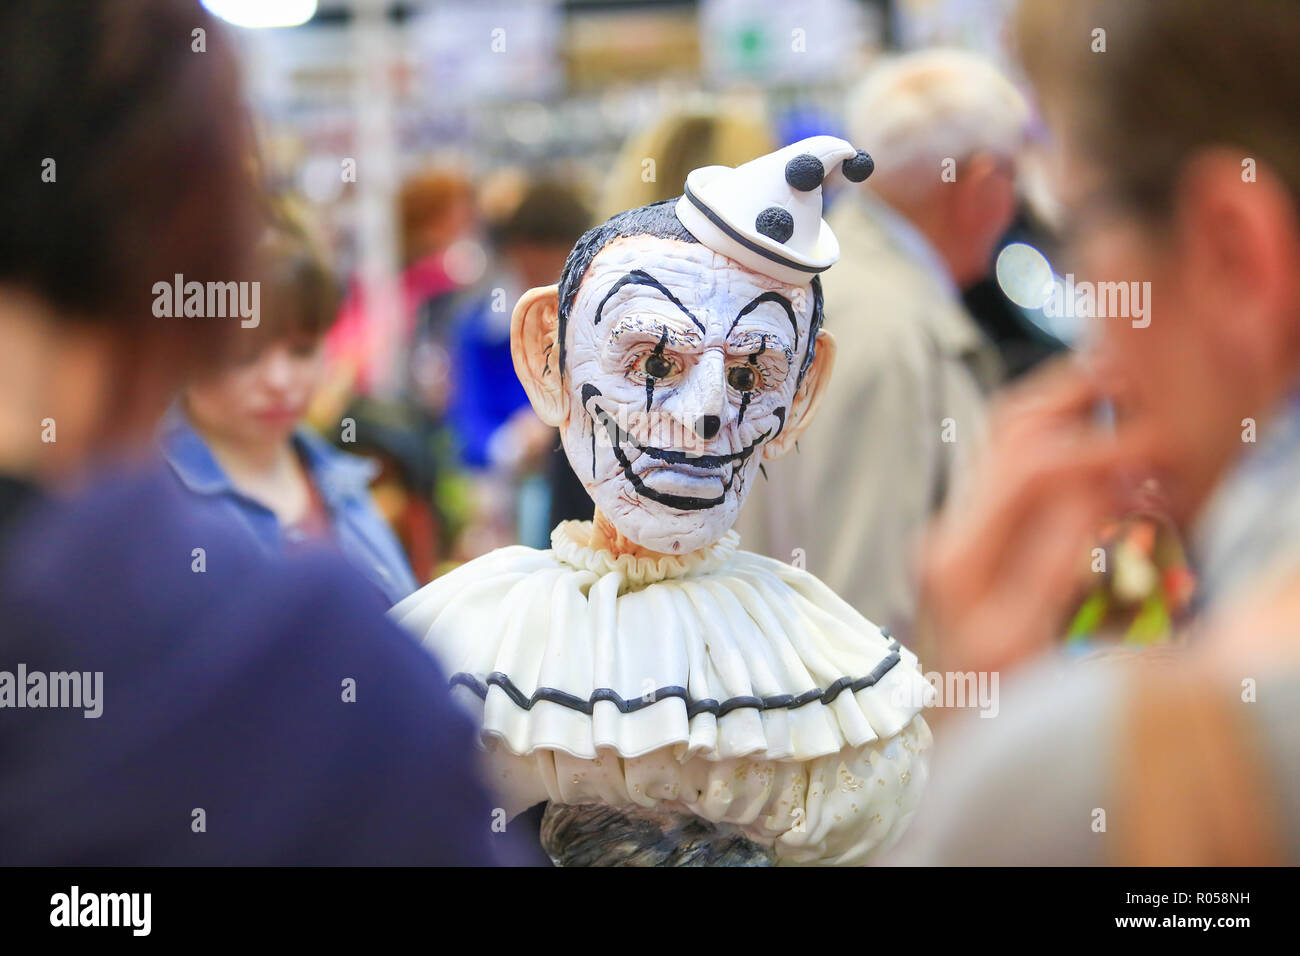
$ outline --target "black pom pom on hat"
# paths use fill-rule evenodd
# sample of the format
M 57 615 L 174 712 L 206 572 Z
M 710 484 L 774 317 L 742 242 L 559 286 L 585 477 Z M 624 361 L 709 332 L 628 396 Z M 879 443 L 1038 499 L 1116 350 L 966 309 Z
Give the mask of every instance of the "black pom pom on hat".
M 790 212 L 778 206 L 772 206 L 766 208 L 759 213 L 755 221 L 756 231 L 760 234 L 781 243 L 788 241 L 794 233 L 794 220 Z
M 681 224 L 702 244 L 750 270 L 788 284 L 802 286 L 841 259 L 839 243 L 824 216 L 823 190 L 828 175 L 841 170 L 850 181 L 861 182 L 875 166 L 868 154 L 840 137 L 816 134 L 735 167 L 715 165 L 691 170 L 674 209 Z
M 804 192 L 809 192 L 817 188 L 821 185 L 825 175 L 825 169 L 820 159 L 809 153 L 803 153 L 792 158 L 785 166 L 785 180 L 792 188 Z
M 870 155 L 864 150 L 858 150 L 855 156 L 844 160 L 840 166 L 846 179 L 855 183 L 863 182 L 874 172 L 874 162 Z

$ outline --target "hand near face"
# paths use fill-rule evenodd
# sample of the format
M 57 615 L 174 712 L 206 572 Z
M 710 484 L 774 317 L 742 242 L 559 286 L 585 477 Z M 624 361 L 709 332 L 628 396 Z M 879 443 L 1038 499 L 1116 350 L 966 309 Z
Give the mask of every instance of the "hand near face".
M 1075 606 L 1088 582 L 1090 549 L 1102 520 L 1122 509 L 1129 492 L 1128 476 L 1139 474 L 1142 451 L 1150 446 L 1141 435 L 1121 430 L 1118 434 L 1098 423 L 1093 411 L 1102 396 L 1094 380 L 1071 360 L 1053 365 L 1007 395 L 995 412 L 989 444 L 965 493 L 951 501 L 928 535 L 921 559 L 921 627 L 928 646 L 936 648 L 941 668 L 957 671 L 995 671 L 1008 668 L 1048 648 L 1061 634 L 1065 615 Z

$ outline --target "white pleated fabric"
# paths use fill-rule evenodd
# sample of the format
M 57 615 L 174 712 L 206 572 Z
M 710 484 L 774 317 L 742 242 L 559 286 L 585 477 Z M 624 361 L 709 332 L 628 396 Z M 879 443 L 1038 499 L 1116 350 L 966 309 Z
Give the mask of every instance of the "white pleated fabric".
M 738 550 L 738 536 L 732 531 L 716 544 L 683 557 L 615 557 L 587 546 L 590 522 L 564 522 L 553 531 L 551 552 L 517 546 L 500 549 L 450 572 L 401 602 L 392 614 L 424 640 L 451 674 L 471 675 L 487 691 L 482 713 L 482 730 L 521 756 L 543 747 L 590 760 L 603 747 L 632 758 L 666 746 L 679 747 L 679 755 L 727 759 L 761 753 L 770 759 L 806 760 L 896 734 L 918 713 L 928 689 L 910 652 L 900 648 L 809 573 L 775 560 Z M 817 700 L 796 708 L 739 706 L 720 717 L 706 710 L 689 719 L 686 700 L 655 694 L 665 688 L 685 688 L 690 701 L 723 701 L 823 692 L 841 678 L 863 679 L 890 661 L 899 658 L 876 682 L 855 692 L 846 689 L 827 705 Z M 614 700 L 597 700 L 588 713 L 544 698 L 525 710 L 488 676 L 504 674 L 530 703 L 539 688 L 556 689 L 586 704 L 601 689 L 642 706 L 625 714 Z
M 746 826 L 797 862 L 861 862 L 867 851 L 894 840 L 910 816 L 924 780 L 929 731 L 919 713 L 931 692 L 912 656 L 805 570 L 741 550 L 734 530 L 710 547 L 682 556 L 620 557 L 588 547 L 591 522 L 563 522 L 554 531 L 549 552 L 518 546 L 499 549 L 444 575 L 398 604 L 390 613 L 434 652 L 453 681 L 454 693 L 479 718 L 497 785 L 510 799 L 512 813 L 545 799 L 653 804 L 673 800 L 702 817 Z M 835 779 L 842 774 L 869 784 L 845 790 Z M 824 696 L 846 680 L 854 682 L 825 703 Z M 860 815 L 860 825 L 841 826 L 843 815 Z M 815 814 L 821 827 L 810 834 L 805 822 Z M 802 694 L 812 702 L 787 706 Z

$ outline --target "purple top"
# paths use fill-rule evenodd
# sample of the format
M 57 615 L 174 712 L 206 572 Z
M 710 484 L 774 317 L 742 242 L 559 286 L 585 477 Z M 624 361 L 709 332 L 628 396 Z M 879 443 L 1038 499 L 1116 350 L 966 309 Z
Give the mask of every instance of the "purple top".
M 143 473 L 116 472 L 70 499 L 11 493 L 0 497 L 0 591 L 0 864 L 81 865 L 206 864 L 479 864 L 516 859 L 505 834 L 494 832 L 492 802 L 474 778 L 471 723 L 449 700 L 445 678 L 432 658 L 385 617 L 383 600 L 343 559 L 319 552 L 288 559 L 269 556 L 246 536 L 198 512 L 161 466 Z

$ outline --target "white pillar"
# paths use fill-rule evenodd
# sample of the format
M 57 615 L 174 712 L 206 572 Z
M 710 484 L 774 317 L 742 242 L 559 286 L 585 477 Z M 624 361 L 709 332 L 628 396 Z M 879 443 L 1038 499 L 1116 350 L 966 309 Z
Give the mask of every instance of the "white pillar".
M 370 327 L 369 338 L 375 350 L 372 367 L 377 369 L 373 389 L 378 396 L 393 395 L 399 384 L 402 355 L 403 305 L 400 289 L 395 199 L 399 179 L 398 152 L 391 70 L 400 42 L 386 15 L 387 0 L 353 0 L 354 16 L 350 22 L 354 60 L 354 93 L 357 208 L 357 261 L 365 314 Z

